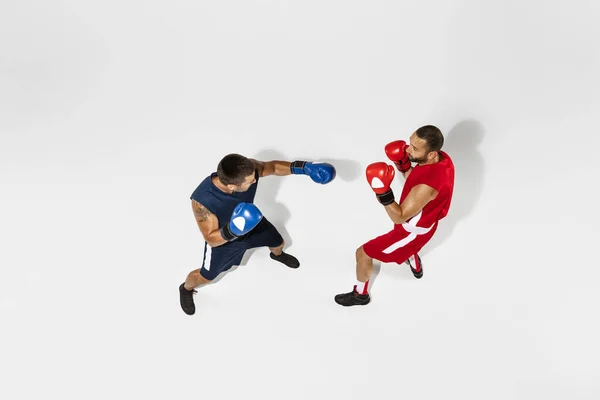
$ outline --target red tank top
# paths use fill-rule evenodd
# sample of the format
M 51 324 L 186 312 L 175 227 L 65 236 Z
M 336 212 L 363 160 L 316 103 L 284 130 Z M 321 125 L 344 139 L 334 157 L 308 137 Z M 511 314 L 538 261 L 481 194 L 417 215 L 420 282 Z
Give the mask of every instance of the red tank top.
M 452 197 L 454 184 L 454 165 L 447 153 L 440 151 L 440 161 L 434 164 L 420 165 L 414 166 L 405 183 L 401 194 L 400 203 L 402 203 L 412 188 L 420 184 L 425 184 L 437 190 L 439 194 L 425 206 L 422 211 L 407 222 L 413 226 L 425 228 L 429 228 L 447 215 L 450 205 Z

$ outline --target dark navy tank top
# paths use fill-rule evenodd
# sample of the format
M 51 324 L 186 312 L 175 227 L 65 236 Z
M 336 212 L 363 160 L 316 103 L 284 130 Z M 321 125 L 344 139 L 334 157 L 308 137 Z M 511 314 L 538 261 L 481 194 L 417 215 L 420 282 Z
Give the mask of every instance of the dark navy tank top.
M 212 213 L 216 215 L 219 222 L 219 229 L 229 222 L 234 209 L 240 202 L 253 203 L 257 188 L 259 178 L 258 171 L 255 169 L 255 176 L 256 182 L 252 184 L 246 192 L 225 193 L 214 185 L 212 178 L 218 174 L 214 171 L 210 176 L 206 177 L 193 192 L 190 198 L 200 203 Z

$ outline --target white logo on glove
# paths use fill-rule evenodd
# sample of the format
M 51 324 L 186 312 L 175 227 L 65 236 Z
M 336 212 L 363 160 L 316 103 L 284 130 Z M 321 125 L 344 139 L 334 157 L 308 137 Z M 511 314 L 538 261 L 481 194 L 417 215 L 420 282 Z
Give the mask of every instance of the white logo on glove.
M 243 231 L 245 226 L 245 218 L 240 216 L 233 219 L 232 222 L 240 231 Z
M 383 188 L 384 186 L 383 182 L 382 182 L 379 178 L 375 177 L 371 180 L 371 187 L 374 188 L 378 189 L 379 188 Z

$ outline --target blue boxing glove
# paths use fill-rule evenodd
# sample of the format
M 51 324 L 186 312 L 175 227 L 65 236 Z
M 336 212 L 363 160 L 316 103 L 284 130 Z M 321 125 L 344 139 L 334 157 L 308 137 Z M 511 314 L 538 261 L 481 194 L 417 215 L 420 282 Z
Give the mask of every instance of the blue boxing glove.
M 336 175 L 336 171 L 333 165 L 326 163 L 315 163 L 304 161 L 293 161 L 290 166 L 291 174 L 301 174 L 308 175 L 315 182 L 321 184 L 326 184 L 330 182 L 334 179 Z
M 222 237 L 228 241 L 232 241 L 254 229 L 263 218 L 262 214 L 254 204 L 241 202 L 235 208 L 231 216 L 229 223 L 224 225 L 220 230 Z

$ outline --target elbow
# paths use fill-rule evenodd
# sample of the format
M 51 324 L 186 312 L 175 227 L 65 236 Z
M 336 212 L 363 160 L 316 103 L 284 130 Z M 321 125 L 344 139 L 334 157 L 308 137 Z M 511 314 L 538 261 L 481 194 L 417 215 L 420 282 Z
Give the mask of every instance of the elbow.
M 212 247 L 212 248 L 220 246 L 222 244 L 224 240 L 221 236 L 220 232 L 218 230 L 217 233 L 211 233 L 211 234 L 204 237 L 204 239 L 208 246 Z M 218 236 L 218 238 L 216 237 L 214 236 Z
M 399 209 L 391 215 L 391 220 L 392 218 L 393 223 L 399 225 L 404 223 L 405 221 L 406 223 L 407 218 L 404 218 L 404 214 L 403 214 L 401 209 Z
M 213 248 L 217 247 L 225 243 L 224 239 L 220 239 L 222 240 L 208 240 L 206 241 L 209 247 Z
M 393 203 L 387 206 L 386 205 L 386 210 L 388 214 L 388 215 L 394 224 L 401 224 L 405 222 L 405 218 L 403 218 L 403 215 L 401 207 L 396 203 Z
M 404 222 L 400 215 L 399 215 L 396 213 L 388 213 L 389 216 L 391 220 L 394 224 L 400 224 Z
M 395 218 L 392 218 L 393 223 L 399 225 L 405 222 L 406 221 L 402 218 L 398 217 L 393 217 Z

